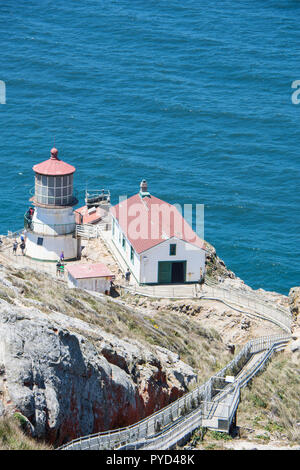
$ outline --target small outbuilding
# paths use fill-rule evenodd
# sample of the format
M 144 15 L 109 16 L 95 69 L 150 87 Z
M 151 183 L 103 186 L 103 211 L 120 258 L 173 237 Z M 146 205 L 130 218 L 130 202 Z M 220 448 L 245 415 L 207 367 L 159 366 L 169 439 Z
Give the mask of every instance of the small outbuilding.
M 94 207 L 88 208 L 85 204 L 85 206 L 79 208 L 74 211 L 75 212 L 75 216 L 76 224 L 95 224 L 99 223 L 106 214 L 106 213 L 102 208 L 98 207 Z
M 75 263 L 67 265 L 68 279 L 68 286 L 71 288 L 79 288 L 108 294 L 110 292 L 111 282 L 115 277 L 105 264 L 101 263 L 91 264 L 87 264 Z

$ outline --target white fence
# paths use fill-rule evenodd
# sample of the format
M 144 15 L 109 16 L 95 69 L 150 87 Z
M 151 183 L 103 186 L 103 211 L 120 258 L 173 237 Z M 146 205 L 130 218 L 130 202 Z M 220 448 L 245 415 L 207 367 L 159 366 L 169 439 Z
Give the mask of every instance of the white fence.
M 229 307 L 239 311 L 247 315 L 256 317 L 270 321 L 289 333 L 291 331 L 292 317 L 291 312 L 287 308 L 259 298 L 259 295 L 251 292 L 241 291 L 237 289 L 229 289 L 217 286 L 204 285 L 200 286 L 196 285 L 168 286 L 120 286 L 125 290 L 133 294 L 156 298 L 172 298 L 176 299 L 183 298 L 195 298 L 209 300 L 217 300 L 222 302 Z
M 101 236 L 101 232 L 106 231 L 110 229 L 110 224 L 108 223 L 102 222 L 104 223 L 94 224 L 87 224 L 81 225 L 77 224 L 76 227 L 76 236 L 79 237 L 86 239 L 98 238 Z
M 234 289 L 230 290 L 217 287 L 213 287 L 205 286 L 203 292 L 199 297 L 204 299 L 219 300 L 231 307 L 233 303 L 236 307 L 235 308 L 243 313 L 265 319 L 276 324 L 289 333 L 291 329 L 292 319 L 291 313 L 288 309 L 278 305 L 274 305 L 274 303 L 269 303 L 253 295 L 248 295 L 239 291 Z
M 218 389 L 226 386 L 224 378 L 228 373 L 237 372 L 243 369 L 249 358 L 260 351 L 267 350 L 266 357 L 270 357 L 268 352 L 286 344 L 290 337 L 286 335 L 259 338 L 248 342 L 234 359 L 204 384 L 197 387 L 168 406 L 137 423 L 126 428 L 119 429 L 95 434 L 76 439 L 61 447 L 62 450 L 102 450 L 132 448 L 147 448 L 151 445 L 157 444 L 159 449 L 167 448 L 182 439 L 183 435 L 192 432 L 195 428 L 201 426 L 202 420 L 211 418 L 215 407 L 213 399 L 218 393 L 216 389 L 216 383 Z M 234 402 L 227 405 L 223 416 L 219 417 L 226 421 L 226 429 L 221 430 L 228 431 L 233 415 L 232 410 L 236 409 L 238 403 Z M 246 375 L 241 382 L 235 385 L 239 388 L 245 385 L 247 381 Z M 250 370 L 248 374 L 250 378 L 260 369 L 257 365 L 254 372 Z M 260 361 L 261 368 L 264 362 Z M 239 393 L 233 395 L 239 397 Z

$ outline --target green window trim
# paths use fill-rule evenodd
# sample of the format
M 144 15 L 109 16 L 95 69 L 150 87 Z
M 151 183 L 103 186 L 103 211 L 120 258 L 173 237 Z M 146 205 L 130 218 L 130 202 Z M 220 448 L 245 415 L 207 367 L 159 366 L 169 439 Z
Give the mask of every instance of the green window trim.
M 170 244 L 169 255 L 171 256 L 175 256 L 176 254 L 176 244 Z
M 134 263 L 134 250 L 132 246 L 131 245 L 130 258 L 132 262 L 133 265 Z

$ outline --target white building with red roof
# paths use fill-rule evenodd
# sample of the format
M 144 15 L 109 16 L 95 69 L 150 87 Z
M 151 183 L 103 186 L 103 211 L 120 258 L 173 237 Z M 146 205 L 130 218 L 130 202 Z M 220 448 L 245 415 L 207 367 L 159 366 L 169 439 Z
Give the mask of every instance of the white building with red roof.
M 140 192 L 111 208 L 112 226 L 112 241 L 114 247 L 122 257 L 138 284 L 159 284 L 192 283 L 197 282 L 202 279 L 205 273 L 205 249 L 203 240 L 196 234 L 175 206 L 159 199 L 148 192 L 147 183 L 144 179 L 140 186 Z
M 53 148 L 49 159 L 33 166 L 35 174 L 35 191 L 34 195 L 30 200 L 34 206 L 34 211 L 31 207 L 31 213 L 27 212 L 24 220 L 26 231 L 26 255 L 37 260 L 56 261 L 60 258 L 61 253 L 63 252 L 65 260 L 76 259 L 80 256 L 81 249 L 80 244 L 80 239 L 75 239 L 75 230 L 76 226 L 73 208 L 77 201 L 73 193 L 73 176 L 75 171 L 75 167 L 59 159 L 57 149 Z
M 109 294 L 110 290 L 111 282 L 115 277 L 106 265 L 102 263 L 91 264 L 71 263 L 67 265 L 68 279 L 68 286 L 71 288 L 78 288 L 95 291 L 103 293 Z

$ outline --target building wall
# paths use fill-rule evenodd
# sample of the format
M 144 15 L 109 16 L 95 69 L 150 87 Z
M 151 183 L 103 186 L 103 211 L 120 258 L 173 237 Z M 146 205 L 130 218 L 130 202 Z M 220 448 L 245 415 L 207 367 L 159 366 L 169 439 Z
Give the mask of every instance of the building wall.
M 64 235 L 75 231 L 75 214 L 72 207 L 60 208 L 56 209 L 52 208 L 44 208 L 36 206 L 34 214 L 32 221 L 33 231 L 40 234 L 49 235 Z
M 112 235 L 112 239 L 116 247 L 123 258 L 129 269 L 132 273 L 138 282 L 140 282 L 140 255 L 133 251 L 133 262 L 131 259 L 131 245 L 125 236 L 125 247 L 123 247 L 122 242 L 123 233 L 119 225 L 117 220 L 112 216 L 112 233 L 113 231 L 113 224 L 114 226 L 114 232 Z
M 77 279 L 73 277 L 69 272 L 68 274 L 68 286 L 71 288 L 79 288 L 98 292 L 103 293 L 105 293 L 105 291 L 110 291 L 110 278 L 108 277 L 95 278 L 81 279 Z
M 58 209 L 37 207 L 36 206 L 31 226 L 32 230 L 27 230 L 26 235 L 26 255 L 32 258 L 49 261 L 57 261 L 63 250 L 65 259 L 76 259 L 80 253 L 80 248 L 77 239 L 74 238 L 75 228 L 75 216 L 72 207 L 62 208 Z M 39 240 L 42 244 L 38 243 Z
M 112 237 L 115 244 L 123 258 L 139 283 L 158 283 L 158 261 L 186 261 L 186 282 L 199 282 L 201 273 L 200 268 L 203 276 L 205 273 L 205 251 L 193 245 L 176 238 L 171 238 L 140 254 L 134 253 L 134 265 L 130 259 L 130 243 L 126 238 L 125 243 L 125 251 L 122 245 L 122 239 L 123 233 L 117 221 L 112 217 L 114 221 L 114 233 Z M 170 244 L 176 244 L 176 255 L 170 255 Z
M 52 261 L 57 261 L 60 257 L 61 252 L 63 251 L 65 260 L 72 259 L 76 259 L 78 250 L 77 245 L 77 239 L 72 237 L 74 235 L 58 236 L 48 236 L 37 234 L 33 232 L 26 232 L 26 249 L 25 254 L 30 257 L 41 260 Z M 38 245 L 38 239 L 43 238 L 42 245 Z
M 186 261 L 186 282 L 198 282 L 200 279 L 200 267 L 203 275 L 205 272 L 205 251 L 195 246 L 181 240 L 174 238 L 172 238 L 146 251 L 141 254 L 141 283 L 158 283 L 158 261 L 167 261 L 171 262 L 178 261 Z M 176 244 L 176 255 L 170 255 L 170 244 Z

